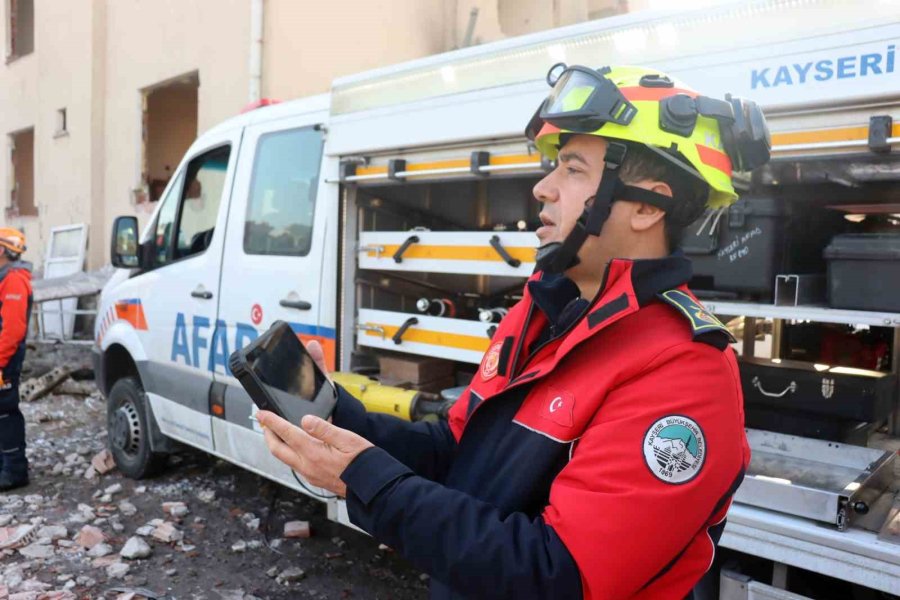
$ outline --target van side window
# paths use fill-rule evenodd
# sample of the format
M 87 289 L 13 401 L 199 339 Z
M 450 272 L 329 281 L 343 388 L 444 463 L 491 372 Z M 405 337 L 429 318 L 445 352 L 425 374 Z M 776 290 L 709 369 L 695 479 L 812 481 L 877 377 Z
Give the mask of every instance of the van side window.
M 311 247 L 314 209 L 323 142 L 321 132 L 312 127 L 271 133 L 260 137 L 257 147 L 245 225 L 244 240 L 244 251 L 248 254 L 299 256 L 307 255 Z
M 188 164 L 181 198 L 175 248 L 175 260 L 204 252 L 211 242 L 218 217 L 218 212 L 224 189 L 231 147 L 225 146 L 213 150 L 197 157 Z
M 172 256 L 172 237 L 179 199 L 181 194 L 183 179 L 183 170 L 169 188 L 168 192 L 161 201 L 161 207 L 158 213 L 155 228 L 155 234 L 152 241 L 154 249 L 153 256 L 154 266 L 160 266 L 170 263 Z

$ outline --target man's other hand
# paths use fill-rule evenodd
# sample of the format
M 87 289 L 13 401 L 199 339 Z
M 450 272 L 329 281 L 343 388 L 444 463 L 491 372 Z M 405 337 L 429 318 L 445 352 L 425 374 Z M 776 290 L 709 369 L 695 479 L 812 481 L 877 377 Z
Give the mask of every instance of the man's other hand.
M 327 367 L 323 348 L 317 340 L 311 340 L 306 345 L 306 350 L 312 358 L 323 374 L 325 374 L 329 381 L 332 381 Z
M 261 411 L 256 415 L 263 430 L 268 448 L 273 455 L 302 476 L 313 485 L 330 491 L 342 497 L 346 497 L 346 486 L 340 477 L 349 464 L 363 451 L 374 445 L 367 440 L 352 432 L 338 427 L 318 417 L 308 415 L 304 417 L 298 427 L 268 411 Z

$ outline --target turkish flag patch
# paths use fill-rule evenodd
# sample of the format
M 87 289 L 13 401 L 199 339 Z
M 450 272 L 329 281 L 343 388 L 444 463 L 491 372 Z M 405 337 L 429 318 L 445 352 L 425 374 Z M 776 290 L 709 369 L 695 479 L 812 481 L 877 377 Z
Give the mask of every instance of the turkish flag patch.
M 545 399 L 540 413 L 541 417 L 549 420 L 563 427 L 572 427 L 574 424 L 574 412 L 575 398 L 573 394 L 567 391 L 556 388 L 550 387 L 547 391 Z

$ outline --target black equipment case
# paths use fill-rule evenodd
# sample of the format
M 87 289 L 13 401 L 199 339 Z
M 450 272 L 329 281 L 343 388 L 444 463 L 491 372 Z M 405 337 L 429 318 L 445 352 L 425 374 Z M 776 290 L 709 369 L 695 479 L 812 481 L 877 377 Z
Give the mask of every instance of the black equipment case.
M 900 312 L 900 234 L 869 233 L 865 234 L 848 234 L 835 236 L 830 244 L 823 254 L 828 261 L 828 301 L 830 306 L 838 308 L 894 312 Z
M 873 424 L 889 417 L 897 392 L 897 380 L 894 374 L 844 367 L 831 367 L 796 361 L 773 359 L 743 358 L 740 363 L 747 426 L 773 431 L 836 441 L 851 441 L 847 437 L 867 423 Z
M 832 236 L 844 227 L 842 216 L 834 211 L 818 209 L 809 203 L 796 200 L 787 201 L 767 196 L 744 196 L 725 211 L 709 211 L 685 230 L 681 245 L 686 255 L 692 259 L 694 275 L 690 288 L 701 296 L 710 296 L 709 292 L 725 292 L 761 300 L 772 300 L 776 274 L 823 274 L 827 268 L 821 253 Z

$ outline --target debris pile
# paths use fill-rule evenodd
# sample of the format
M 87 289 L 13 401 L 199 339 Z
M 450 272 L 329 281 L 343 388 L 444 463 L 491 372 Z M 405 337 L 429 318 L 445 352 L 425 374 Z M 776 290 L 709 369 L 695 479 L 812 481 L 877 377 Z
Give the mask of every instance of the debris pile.
M 327 520 L 325 505 L 200 452 L 186 451 L 170 458 L 168 471 L 156 479 L 135 481 L 122 477 L 107 447 L 105 402 L 88 379 L 72 379 L 71 375 L 42 396 L 21 406 L 26 418 L 32 484 L 14 494 L 0 494 L 0 600 L 74 600 L 84 598 L 126 600 L 186 598 L 250 600 L 298 595 L 311 598 L 381 597 L 405 600 L 425 598 L 427 589 L 413 569 L 395 557 L 377 550 L 376 541 Z M 43 373 L 32 367 L 30 378 L 48 376 L 55 366 L 66 365 L 72 374 L 78 374 L 85 360 L 55 345 L 47 355 L 39 347 L 30 349 L 27 359 L 42 364 Z M 90 394 L 55 394 L 67 380 L 90 387 Z

